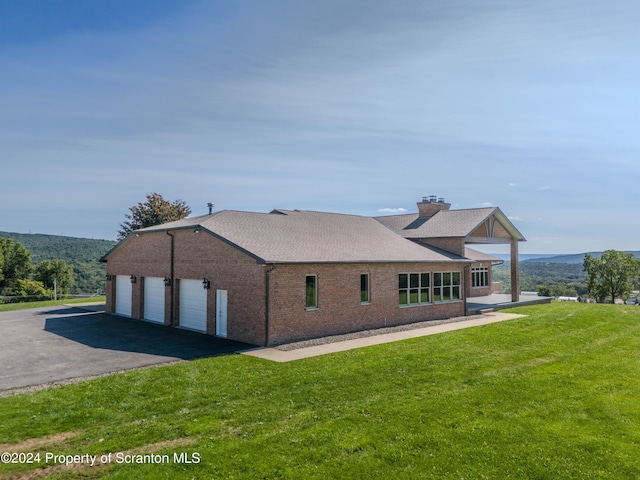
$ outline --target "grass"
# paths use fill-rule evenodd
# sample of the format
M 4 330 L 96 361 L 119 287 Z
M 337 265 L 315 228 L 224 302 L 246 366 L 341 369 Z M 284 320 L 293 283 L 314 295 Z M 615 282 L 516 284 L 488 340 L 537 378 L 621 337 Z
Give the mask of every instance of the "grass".
M 53 478 L 81 478 L 364 479 L 640 479 L 640 307 L 557 303 L 511 310 L 530 316 L 506 322 L 281 364 L 237 354 L 115 375 L 77 384 L 0 399 L 0 445 L 0 450 L 78 454 L 105 454 L 116 451 L 168 454 L 171 461 L 159 464 L 109 464 L 101 467 L 68 469 L 51 465 L 0 465 L 0 477 L 16 478 L 42 467 Z M 200 464 L 175 463 L 173 453 L 199 454 Z
M 107 298 L 103 296 L 101 297 L 93 297 L 69 299 L 57 300 L 51 300 L 34 302 L 14 303 L 0 304 L 0 312 L 28 309 L 44 307 L 55 306 L 78 303 L 97 302 L 104 302 Z

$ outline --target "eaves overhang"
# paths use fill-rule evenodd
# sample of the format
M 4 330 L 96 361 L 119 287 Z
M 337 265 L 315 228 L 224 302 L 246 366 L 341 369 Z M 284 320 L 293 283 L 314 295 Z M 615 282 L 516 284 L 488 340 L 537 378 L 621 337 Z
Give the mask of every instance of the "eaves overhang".
M 360 260 L 334 260 L 330 261 L 324 260 L 287 261 L 269 260 L 263 262 L 267 264 L 291 265 L 330 264 L 338 265 L 353 264 L 412 264 L 414 263 L 429 264 L 456 263 L 461 264 L 470 264 L 475 262 L 469 259 L 458 259 L 452 260 L 448 259 L 436 260 L 415 259 L 411 260 L 370 260 L 362 259 Z

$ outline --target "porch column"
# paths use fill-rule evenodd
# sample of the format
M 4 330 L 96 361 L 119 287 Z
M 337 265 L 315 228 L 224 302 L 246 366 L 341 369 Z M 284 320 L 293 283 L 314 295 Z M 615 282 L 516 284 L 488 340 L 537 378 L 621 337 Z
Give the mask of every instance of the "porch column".
M 519 289 L 518 266 L 518 243 L 517 239 L 511 239 L 511 255 L 510 259 L 511 267 L 511 302 L 519 302 Z

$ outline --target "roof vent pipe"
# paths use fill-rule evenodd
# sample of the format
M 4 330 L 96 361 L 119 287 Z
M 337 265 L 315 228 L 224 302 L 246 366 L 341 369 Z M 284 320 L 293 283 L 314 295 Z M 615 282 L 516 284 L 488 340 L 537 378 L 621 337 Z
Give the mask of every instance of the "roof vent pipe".
M 209 214 L 212 214 L 212 212 L 214 205 L 212 202 L 208 202 L 207 205 L 209 210 Z

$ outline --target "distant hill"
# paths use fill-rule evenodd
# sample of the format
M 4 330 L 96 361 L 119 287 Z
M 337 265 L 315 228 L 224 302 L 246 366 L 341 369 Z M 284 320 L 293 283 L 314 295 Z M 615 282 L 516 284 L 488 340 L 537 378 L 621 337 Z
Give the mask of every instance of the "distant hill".
M 22 244 L 31 254 L 32 263 L 37 264 L 44 260 L 61 259 L 73 267 L 75 284 L 74 293 L 104 292 L 105 284 L 105 265 L 99 262 L 100 258 L 112 248 L 117 242 L 109 240 L 101 240 L 42 234 L 25 234 L 6 232 L 0 232 L 0 237 L 9 238 Z
M 583 264 L 585 253 L 580 253 L 578 254 L 519 254 L 519 261 L 522 263 L 566 263 L 571 264 L 576 263 Z M 491 253 L 490 255 L 494 256 L 506 262 L 510 261 L 510 254 L 496 253 Z M 598 258 L 601 256 L 602 252 L 587 252 L 591 255 Z M 640 251 L 629 251 L 625 253 L 633 253 L 638 258 L 640 258 Z
M 533 259 L 553 256 L 549 254 L 519 254 L 519 262 L 527 261 Z M 504 261 L 510 261 L 510 253 L 491 253 L 489 254 L 500 259 Z
M 552 256 L 532 258 L 524 260 L 521 260 L 521 262 L 525 263 L 557 263 L 580 264 L 584 263 L 584 258 L 587 253 L 582 253 L 578 254 L 558 255 Z M 602 252 L 587 252 L 592 256 L 598 258 L 601 256 Z M 640 251 L 628 251 L 624 253 L 630 253 L 634 254 L 636 258 L 640 258 Z

